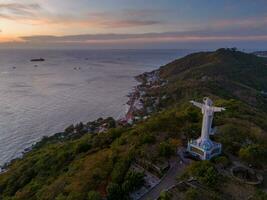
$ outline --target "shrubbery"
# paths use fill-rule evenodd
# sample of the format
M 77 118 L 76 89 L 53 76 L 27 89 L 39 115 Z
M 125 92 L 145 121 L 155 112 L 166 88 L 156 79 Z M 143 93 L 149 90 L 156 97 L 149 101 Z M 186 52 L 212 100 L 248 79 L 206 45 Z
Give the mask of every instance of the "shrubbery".
M 215 163 L 220 166 L 220 167 L 225 168 L 229 165 L 230 165 L 230 161 L 227 157 L 223 156 L 219 156 L 219 157 L 214 158 Z
M 213 188 L 217 186 L 219 182 L 219 174 L 213 165 L 210 161 L 198 161 L 200 162 L 195 162 L 188 167 L 186 171 L 183 175 L 182 178 L 187 178 L 192 177 L 196 179 L 201 183 L 209 187 Z
M 83 141 L 79 143 L 76 145 L 76 150 L 75 150 L 77 154 L 81 153 L 86 152 L 91 149 L 92 145 L 88 142 L 90 141 Z
M 266 163 L 267 162 L 266 157 L 267 159 L 267 152 L 266 148 L 258 144 L 252 144 L 245 147 L 242 147 L 239 152 L 239 154 L 240 158 L 250 164 L 257 165 L 261 165 Z
M 144 185 L 144 173 L 137 172 L 133 171 L 129 171 L 126 176 L 124 184 L 125 183 L 127 182 L 127 187 L 128 189 L 124 191 L 126 192 L 130 192 L 135 190 L 139 188 Z
M 199 198 L 199 196 L 201 196 L 199 191 L 197 189 L 191 188 L 187 190 L 185 194 L 186 200 L 198 200 Z
M 140 145 L 154 143 L 156 140 L 155 136 L 151 135 L 153 134 L 148 133 L 144 133 L 141 135 L 140 144 Z
M 90 191 L 88 194 L 87 200 L 101 200 L 101 197 L 99 193 L 95 191 Z
M 173 154 L 174 156 L 175 150 L 172 145 L 168 142 L 161 142 L 159 146 L 159 150 L 157 151 L 159 151 L 159 155 L 163 157 L 170 158 Z
M 138 189 L 143 186 L 144 182 L 144 174 L 139 172 L 131 171 L 129 171 L 126 175 L 122 183 L 120 184 L 114 183 L 110 183 L 107 188 L 108 195 L 108 199 L 111 200 L 116 200 L 121 199 L 121 200 L 125 199 L 129 199 L 128 198 L 129 193 L 133 191 Z
M 166 191 L 162 191 L 160 194 L 159 200 L 171 200 L 172 195 Z
M 249 199 L 254 200 L 266 200 L 267 199 L 267 195 L 266 192 L 265 192 L 261 190 L 257 190 L 255 194 Z

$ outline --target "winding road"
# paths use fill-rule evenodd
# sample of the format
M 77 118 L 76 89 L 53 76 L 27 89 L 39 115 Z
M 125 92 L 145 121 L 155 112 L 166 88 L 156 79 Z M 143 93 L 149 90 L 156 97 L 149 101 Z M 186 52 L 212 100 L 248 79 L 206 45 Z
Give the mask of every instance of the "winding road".
M 170 168 L 158 185 L 157 185 L 153 188 L 147 193 L 138 200 L 156 200 L 160 195 L 161 191 L 167 190 L 168 189 L 176 184 L 177 182 L 176 178 L 183 172 L 186 165 L 184 162 L 181 162 L 181 159 L 177 158 L 179 157 L 177 156 L 171 160 L 170 163 Z

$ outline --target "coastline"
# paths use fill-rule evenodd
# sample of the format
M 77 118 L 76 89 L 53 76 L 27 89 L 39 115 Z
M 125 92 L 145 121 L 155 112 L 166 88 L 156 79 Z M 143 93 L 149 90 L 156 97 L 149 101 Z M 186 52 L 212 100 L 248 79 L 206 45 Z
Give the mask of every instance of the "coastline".
M 1 160 L 0 165 L 3 165 L 13 159 L 22 156 L 22 152 L 41 140 L 43 136 L 51 136 L 58 132 L 62 132 L 69 125 L 75 123 L 92 121 L 100 117 L 105 118 L 111 116 L 115 119 L 122 118 L 128 110 L 126 103 L 128 100 L 127 94 L 133 90 L 134 86 L 139 84 L 134 77 L 145 72 L 154 70 L 174 59 L 182 56 L 192 51 L 170 50 L 124 50 L 114 51 L 106 50 L 102 52 L 96 50 L 92 51 L 82 51 L 76 50 L 72 52 L 58 50 L 54 51 L 25 51 L 13 52 L 20 62 L 8 58 L 10 52 L 6 51 L 1 52 L 1 68 L 3 78 L 1 83 L 2 105 L 0 123 L 1 121 L 1 151 L 0 156 Z M 39 67 L 35 68 L 33 63 L 29 61 L 32 58 L 38 58 L 40 57 L 45 58 L 47 62 L 40 63 Z M 74 67 L 81 67 L 81 71 L 74 70 Z M 36 82 L 32 82 L 32 77 L 37 77 Z M 6 80 L 10 80 L 10 84 L 5 84 Z M 6 95 L 3 93 L 10 90 Z M 13 65 L 16 69 L 12 69 Z M 19 78 L 11 78 L 15 76 Z
M 35 149 L 37 149 L 41 147 L 45 144 L 49 142 L 61 142 L 72 139 L 76 139 L 86 134 L 100 134 L 107 131 L 111 128 L 122 127 L 128 127 L 133 125 L 139 121 L 145 120 L 149 118 L 152 113 L 158 111 L 160 101 L 163 101 L 167 99 L 166 95 L 160 96 L 159 94 L 158 98 L 153 97 L 147 94 L 150 92 L 166 85 L 167 81 L 160 78 L 159 71 L 160 68 L 147 72 L 142 73 L 133 77 L 136 81 L 136 85 L 132 87 L 131 91 L 127 94 L 128 100 L 126 103 L 127 108 L 125 113 L 119 115 L 118 120 L 111 117 L 104 118 L 100 117 L 93 121 L 85 122 L 81 122 L 76 124 L 72 124 L 68 126 L 60 132 L 55 133 L 48 136 L 44 136 L 17 154 L 14 158 L 0 166 L 0 174 L 5 173 L 10 165 L 17 160 L 22 159 L 28 153 Z
M 22 151 L 17 153 L 17 154 L 14 158 L 0 166 L 0 174 L 7 172 L 10 165 L 17 160 L 21 159 L 26 156 L 26 154 L 32 151 L 32 150 L 40 148 L 43 145 L 48 142 L 54 142 L 61 141 L 78 138 L 85 134 L 99 134 L 105 132 L 111 128 L 113 128 L 116 126 L 130 126 L 134 124 L 134 120 L 127 120 L 127 116 L 130 112 L 134 119 L 138 119 L 138 117 L 133 115 L 136 110 L 135 106 L 138 99 L 137 94 L 141 93 L 140 87 L 146 83 L 146 80 L 143 75 L 151 72 L 145 72 L 139 75 L 132 77 L 137 81 L 135 86 L 133 86 L 132 90 L 127 94 L 128 98 L 126 105 L 128 105 L 126 112 L 119 115 L 118 119 L 114 119 L 113 117 L 102 118 L 102 117 L 98 118 L 93 121 L 85 122 L 81 122 L 76 124 L 72 124 L 68 126 L 61 132 L 54 133 L 49 136 L 44 136 L 37 141 L 33 143 L 28 147 L 27 147 Z
M 65 130 L 61 132 L 55 133 L 50 136 L 44 136 L 38 141 L 34 143 L 29 147 L 25 148 L 22 152 L 18 153 L 18 156 L 6 163 L 0 166 L 0 174 L 5 173 L 10 165 L 18 159 L 22 159 L 25 155 L 33 150 L 41 147 L 45 144 L 49 142 L 55 142 L 69 140 L 78 138 L 86 134 L 100 134 L 107 131 L 111 128 L 120 127 L 128 127 L 134 125 L 137 121 L 145 120 L 150 117 L 150 114 L 156 111 L 160 100 L 160 96 L 158 99 L 152 98 L 146 93 L 151 89 L 153 90 L 163 86 L 167 83 L 166 81 L 161 79 L 159 75 L 158 70 L 154 70 L 150 72 L 145 72 L 134 77 L 137 83 L 127 95 L 129 98 L 126 104 L 128 108 L 124 115 L 121 118 L 115 119 L 112 117 L 103 118 L 101 117 L 93 121 L 90 121 L 85 123 L 81 122 L 77 124 L 72 124 L 65 128 Z M 167 99 L 164 95 L 161 99 Z

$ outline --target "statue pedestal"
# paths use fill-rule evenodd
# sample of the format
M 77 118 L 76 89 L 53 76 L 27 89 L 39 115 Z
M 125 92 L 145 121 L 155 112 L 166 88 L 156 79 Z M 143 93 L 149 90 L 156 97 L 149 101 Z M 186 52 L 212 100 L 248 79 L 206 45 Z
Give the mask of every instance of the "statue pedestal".
M 210 140 L 206 140 L 206 141 L 199 142 L 199 140 L 192 140 L 188 142 L 188 144 L 187 151 L 196 156 L 197 156 L 202 160 L 209 160 L 214 157 L 220 154 L 221 154 L 222 146 L 220 143 L 217 143 Z

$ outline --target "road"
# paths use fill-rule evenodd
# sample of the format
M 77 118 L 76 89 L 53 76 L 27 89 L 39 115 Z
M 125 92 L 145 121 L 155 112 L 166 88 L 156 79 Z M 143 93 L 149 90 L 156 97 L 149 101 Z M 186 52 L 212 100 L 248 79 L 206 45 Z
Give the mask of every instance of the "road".
M 147 193 L 142 197 L 138 200 L 153 200 L 157 199 L 160 195 L 161 191 L 163 191 L 169 188 L 177 183 L 176 177 L 177 179 L 178 175 L 182 174 L 183 171 L 186 165 L 187 164 L 181 163 L 180 164 L 180 160 L 177 155 L 176 157 L 171 160 L 170 163 L 170 168 L 159 184 L 153 188 Z

